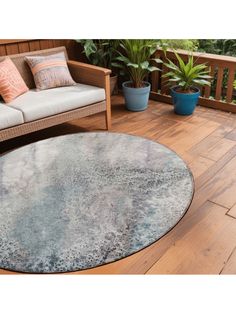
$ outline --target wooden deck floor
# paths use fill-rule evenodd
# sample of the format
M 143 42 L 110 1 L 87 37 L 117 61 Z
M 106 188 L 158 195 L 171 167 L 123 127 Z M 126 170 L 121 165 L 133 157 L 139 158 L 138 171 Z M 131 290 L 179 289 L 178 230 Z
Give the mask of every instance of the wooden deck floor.
M 195 193 L 193 201 L 187 213 L 175 228 L 160 240 L 142 251 L 120 261 L 86 271 L 76 272 L 80 274 L 236 274 L 236 115 L 202 107 L 198 107 L 194 115 L 189 117 L 178 116 L 173 113 L 172 105 L 163 104 L 150 100 L 148 111 L 136 113 L 129 112 L 124 109 L 123 97 L 114 96 L 112 110 L 113 132 L 118 132 L 139 135 L 166 145 L 177 152 L 187 162 L 193 173 L 195 180 Z M 103 129 L 105 125 L 104 114 L 94 116 L 71 122 L 3 143 L 0 145 L 0 150 L 3 151 L 47 137 L 68 133 Z M 0 269 L 0 273 L 8 274 L 12 273 Z

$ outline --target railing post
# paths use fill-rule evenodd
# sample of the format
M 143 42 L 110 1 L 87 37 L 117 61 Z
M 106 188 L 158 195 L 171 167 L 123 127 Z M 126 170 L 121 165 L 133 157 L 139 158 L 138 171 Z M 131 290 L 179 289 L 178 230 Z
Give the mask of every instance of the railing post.
M 231 103 L 232 99 L 233 91 L 233 85 L 235 74 L 235 68 L 231 68 L 230 70 L 229 68 L 229 73 L 228 77 L 227 88 L 226 101 L 227 103 Z

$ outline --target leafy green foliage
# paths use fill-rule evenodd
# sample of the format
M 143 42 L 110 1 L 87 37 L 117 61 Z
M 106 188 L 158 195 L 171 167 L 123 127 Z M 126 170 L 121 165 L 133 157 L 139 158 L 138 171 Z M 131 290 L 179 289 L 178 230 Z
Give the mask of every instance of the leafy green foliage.
M 117 57 L 117 53 L 116 50 L 119 44 L 119 40 L 99 40 L 85 39 L 83 40 L 77 40 L 83 47 L 83 52 L 86 56 L 88 60 L 91 64 L 111 69 L 112 67 L 112 63 L 115 59 Z
M 236 40 L 234 39 L 206 39 L 203 39 L 199 40 L 199 46 L 198 51 L 203 51 L 203 52 L 216 54 L 223 55 L 236 56 Z
M 234 39 L 203 39 L 199 40 L 199 46 L 198 50 L 203 52 L 215 54 L 232 56 L 236 56 L 236 40 Z M 223 88 L 223 92 L 227 89 L 228 75 L 228 71 L 224 70 L 222 86 Z M 215 72 L 214 75 L 212 83 L 211 93 L 214 94 L 214 92 L 216 88 L 217 76 L 217 72 Z M 236 78 L 236 73 L 235 75 L 235 80 Z
M 206 85 L 210 86 L 209 78 L 210 80 L 212 76 L 209 76 L 209 72 L 206 64 L 199 64 L 195 65 L 193 60 L 193 56 L 191 54 L 188 58 L 188 61 L 185 63 L 181 57 L 174 51 L 176 58 L 178 62 L 178 65 L 174 64 L 171 60 L 167 58 L 169 63 L 163 63 L 170 71 L 162 76 L 168 78 L 170 84 L 174 83 L 180 87 L 180 89 L 186 92 L 190 92 L 192 86 L 197 85 L 202 86 Z
M 156 40 L 134 39 L 125 39 L 120 41 L 119 49 L 117 49 L 118 56 L 115 62 L 111 64 L 121 69 L 121 74 L 127 75 L 131 81 L 133 87 L 138 88 L 143 86 L 143 81 L 147 78 L 149 73 L 154 71 L 161 70 L 153 64 L 163 62 L 159 59 L 155 59 L 151 58 L 157 48 L 158 43 Z
M 223 55 L 236 56 L 236 39 L 198 39 L 200 40 L 192 39 L 164 39 L 160 40 L 161 44 L 165 45 L 169 48 L 176 49 L 180 49 L 192 51 L 197 51 L 215 54 Z
M 160 40 L 160 46 L 166 46 L 167 48 L 176 49 L 181 49 L 191 51 L 196 51 L 198 48 L 198 44 L 199 46 L 198 40 L 194 39 L 195 40 L 189 39 L 164 39 Z

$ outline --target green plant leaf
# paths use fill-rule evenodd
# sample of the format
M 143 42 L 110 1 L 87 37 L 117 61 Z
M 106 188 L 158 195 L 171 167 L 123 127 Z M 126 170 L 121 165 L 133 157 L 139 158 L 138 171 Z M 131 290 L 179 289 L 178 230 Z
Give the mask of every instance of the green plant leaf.
M 149 62 L 147 61 L 143 61 L 145 62 L 140 63 L 140 67 L 143 69 L 148 69 L 149 65 Z
M 210 86 L 212 84 L 210 82 L 203 79 L 194 79 L 193 82 L 199 85 L 204 86 L 202 85 L 206 85 Z
M 137 69 L 138 67 L 139 69 L 139 65 L 137 64 L 135 64 L 130 62 L 127 64 L 128 67 L 132 67 Z
M 164 67 L 165 65 L 170 71 L 165 74 L 161 77 L 168 78 L 169 82 L 175 82 L 185 90 L 187 90 L 193 86 L 194 84 L 203 85 L 210 85 L 210 81 L 208 81 L 212 78 L 209 76 L 209 72 L 207 69 L 207 65 L 205 64 L 199 64 L 195 65 L 194 62 L 193 55 L 189 55 L 188 60 L 185 64 L 182 58 L 174 51 L 175 56 L 178 61 L 178 65 L 174 64 L 171 60 L 167 58 L 168 62 L 169 63 L 164 63 Z
M 208 75 L 203 75 L 199 74 L 198 77 L 204 79 L 211 79 L 212 77 Z
M 161 70 L 156 67 L 149 64 L 155 61 L 151 59 L 155 52 L 157 48 L 157 41 L 148 39 L 149 40 L 141 39 L 126 39 L 124 40 L 120 40 L 117 50 L 117 54 L 116 63 L 120 63 L 122 66 L 122 68 L 133 83 L 134 87 L 138 87 L 142 86 L 142 81 L 146 79 L 149 73 L 156 70 Z
M 122 55 L 119 56 L 115 59 L 117 60 L 128 64 L 129 62 L 130 64 L 130 60 L 126 57 Z
M 163 61 L 161 59 L 157 58 L 152 58 L 149 60 L 151 60 L 157 63 L 163 63 Z
M 185 64 L 181 57 L 175 52 L 177 51 L 174 51 L 174 53 L 179 63 L 179 64 L 181 71 L 184 71 L 185 67 Z
M 170 77 L 175 77 L 175 75 L 176 77 L 175 72 L 169 72 L 162 75 L 163 78 Z
M 148 69 L 149 72 L 158 71 L 162 71 L 160 69 L 154 66 L 149 66 Z
M 170 82 L 177 82 L 181 80 L 180 78 L 172 78 L 174 79 L 169 79 Z

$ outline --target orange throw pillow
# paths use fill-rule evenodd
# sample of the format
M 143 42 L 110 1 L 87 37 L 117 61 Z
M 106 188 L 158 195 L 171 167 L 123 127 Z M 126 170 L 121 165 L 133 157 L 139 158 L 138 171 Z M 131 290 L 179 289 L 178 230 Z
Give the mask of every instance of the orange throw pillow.
M 8 103 L 10 102 L 20 95 L 28 91 L 29 90 L 23 79 L 20 74 L 16 67 L 10 58 L 6 58 L 4 61 L 0 62 L 0 94 L 5 102 Z

